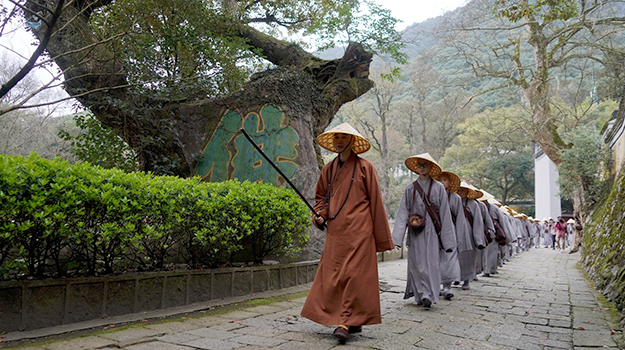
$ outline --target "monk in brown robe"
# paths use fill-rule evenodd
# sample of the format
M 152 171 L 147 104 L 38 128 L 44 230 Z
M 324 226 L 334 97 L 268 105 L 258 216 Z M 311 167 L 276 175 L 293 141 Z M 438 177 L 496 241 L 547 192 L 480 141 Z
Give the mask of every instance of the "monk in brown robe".
M 322 229 L 327 225 L 325 244 L 314 281 L 302 310 L 301 315 L 315 322 L 325 325 L 338 325 L 333 334 L 343 343 L 350 338 L 349 334 L 362 331 L 361 326 L 381 323 L 381 313 L 379 293 L 377 252 L 390 250 L 394 248 L 381 194 L 377 173 L 372 163 L 357 156 L 370 148 L 370 143 L 348 124 L 344 123 L 320 135 L 317 139 L 320 146 L 339 154 L 333 161 L 323 167 L 316 189 L 316 203 L 315 208 L 319 216 L 313 218 L 313 223 Z

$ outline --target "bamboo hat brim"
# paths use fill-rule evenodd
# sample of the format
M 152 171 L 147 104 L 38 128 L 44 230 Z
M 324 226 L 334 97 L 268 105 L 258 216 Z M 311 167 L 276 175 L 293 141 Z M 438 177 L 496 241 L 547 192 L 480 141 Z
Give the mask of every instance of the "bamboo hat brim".
M 483 191 L 477 188 L 475 186 L 474 189 L 476 193 L 476 198 L 473 199 L 480 200 L 480 198 L 484 196 Z
M 491 204 L 498 205 L 496 206 L 501 207 L 502 204 L 497 200 L 494 198 L 486 200 Z
M 507 211 L 508 214 L 512 216 L 517 213 L 513 210 L 513 209 L 507 206 L 503 206 L 500 208 L 502 208 L 506 211 Z
M 457 192 L 458 189 L 460 185 L 460 178 L 455 174 L 451 172 L 447 171 L 444 171 L 434 178 L 437 180 L 439 180 L 441 176 L 445 175 L 450 179 L 449 192 L 453 193 Z
M 469 199 L 474 199 L 478 198 L 478 195 L 475 187 L 463 181 L 460 184 L 459 188 L 465 188 L 468 190 L 467 197 Z
M 360 134 L 357 130 L 347 123 L 343 123 L 323 133 L 317 137 L 317 141 L 320 146 L 329 151 L 333 152 L 338 153 L 334 147 L 333 140 L 334 135 L 339 133 L 351 135 L 353 136 L 352 147 L 352 152 L 359 154 L 366 152 L 371 148 L 370 142 Z
M 495 199 L 495 197 L 491 194 L 484 190 L 480 190 L 483 194 L 482 196 L 477 199 L 477 200 L 482 201 L 488 201 L 492 199 Z
M 405 162 L 406 167 L 412 171 L 418 174 L 417 170 L 417 166 L 418 160 L 425 160 L 431 162 L 432 166 L 429 175 L 430 177 L 435 178 L 441 174 L 442 170 L 440 166 L 433 158 L 429 153 L 424 153 L 418 155 L 412 156 L 406 159 Z

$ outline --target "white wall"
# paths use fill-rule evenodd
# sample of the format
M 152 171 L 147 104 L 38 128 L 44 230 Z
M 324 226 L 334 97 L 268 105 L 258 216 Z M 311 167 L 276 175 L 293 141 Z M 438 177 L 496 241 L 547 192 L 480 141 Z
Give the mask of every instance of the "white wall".
M 555 165 L 542 151 L 539 156 L 535 158 L 535 209 L 536 211 L 535 218 L 539 219 L 552 217 L 554 220 L 561 215 L 561 202 L 558 194 L 559 188 L 556 182 L 559 176 Z

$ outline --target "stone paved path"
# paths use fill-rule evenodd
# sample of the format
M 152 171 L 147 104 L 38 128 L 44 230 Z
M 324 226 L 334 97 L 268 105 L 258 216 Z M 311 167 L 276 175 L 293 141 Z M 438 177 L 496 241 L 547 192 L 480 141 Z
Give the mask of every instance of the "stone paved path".
M 354 336 L 344 345 L 339 345 L 332 335 L 333 327 L 321 326 L 298 316 L 305 298 L 253 307 L 215 316 L 177 318 L 163 323 L 146 323 L 136 327 L 104 332 L 21 348 L 31 350 L 123 349 L 127 350 L 258 349 L 364 349 L 499 349 L 577 349 L 619 349 L 622 333 L 610 329 L 618 326 L 618 320 L 596 302 L 596 295 L 576 266 L 579 254 L 570 255 L 566 253 L 540 248 L 525 252 L 511 260 L 493 278 L 480 277 L 480 281 L 472 283 L 469 292 L 454 287 L 455 298 L 451 301 L 442 301 L 428 310 L 416 305 L 413 299 L 403 300 L 403 292 L 405 285 L 406 259 L 380 263 L 381 298 L 383 317 L 383 324 L 364 327 L 363 332 Z

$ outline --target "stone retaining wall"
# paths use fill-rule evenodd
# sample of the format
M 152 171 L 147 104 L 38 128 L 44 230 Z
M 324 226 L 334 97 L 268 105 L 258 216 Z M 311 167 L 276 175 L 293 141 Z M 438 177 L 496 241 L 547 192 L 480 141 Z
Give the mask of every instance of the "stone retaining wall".
M 239 296 L 291 287 L 312 282 L 316 272 L 318 261 L 253 267 L 214 269 L 210 270 L 151 272 L 102 277 L 91 277 L 34 281 L 0 282 L 0 332 L 24 331 L 108 317 L 180 306 L 223 298 Z
M 255 293 L 278 290 L 313 282 L 319 261 L 309 261 L 289 264 L 282 264 L 253 267 L 137 273 L 114 276 L 59 279 L 36 281 L 20 281 L 0 282 L 0 332 L 26 331 L 67 324 L 147 311 L 159 310 L 214 300 L 251 295 Z M 379 262 L 403 258 L 405 251 L 394 250 L 377 254 Z
M 621 172 L 616 178 L 609 195 L 602 204 L 596 206 L 586 220 L 584 224 L 581 265 L 595 284 L 596 288 L 601 291 L 607 299 L 615 304 L 620 313 L 621 321 L 620 326 L 625 328 L 625 210 L 625 170 Z

